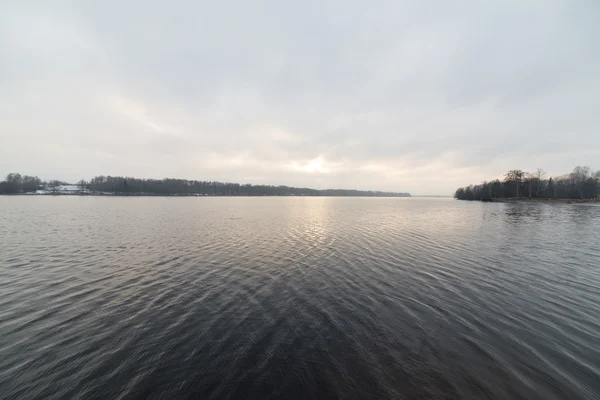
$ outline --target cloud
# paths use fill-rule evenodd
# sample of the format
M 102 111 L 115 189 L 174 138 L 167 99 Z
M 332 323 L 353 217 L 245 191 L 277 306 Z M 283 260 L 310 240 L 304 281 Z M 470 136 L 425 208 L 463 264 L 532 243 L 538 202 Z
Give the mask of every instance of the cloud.
M 552 174 L 561 174 L 582 163 L 600 169 L 600 116 L 595 107 L 600 97 L 600 53 L 597 42 L 600 7 L 593 2 L 546 1 L 489 3 L 414 1 L 382 1 L 368 4 L 356 1 L 311 1 L 300 3 L 226 1 L 212 4 L 183 0 L 168 5 L 158 1 L 105 2 L 6 2 L 0 5 L 0 142 L 0 174 L 13 171 L 71 180 L 102 174 L 184 178 L 325 187 L 395 190 L 426 194 L 451 193 L 455 187 L 502 175 L 506 169 L 543 167 Z

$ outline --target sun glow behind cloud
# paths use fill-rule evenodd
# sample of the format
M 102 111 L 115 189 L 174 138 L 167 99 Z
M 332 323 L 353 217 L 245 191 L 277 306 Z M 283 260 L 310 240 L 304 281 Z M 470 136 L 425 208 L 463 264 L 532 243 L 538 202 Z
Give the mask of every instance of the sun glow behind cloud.
M 297 171 L 302 172 L 309 173 L 324 174 L 328 174 L 332 172 L 340 164 L 328 163 L 325 159 L 323 155 L 319 155 L 319 156 L 313 159 L 303 162 L 296 162 L 292 163 L 292 168 Z

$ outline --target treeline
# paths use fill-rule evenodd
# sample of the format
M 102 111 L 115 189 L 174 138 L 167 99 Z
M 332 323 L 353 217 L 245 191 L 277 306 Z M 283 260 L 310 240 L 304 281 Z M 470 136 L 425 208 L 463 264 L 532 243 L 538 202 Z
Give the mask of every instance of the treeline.
M 589 167 L 577 166 L 571 173 L 554 177 L 546 178 L 546 171 L 539 169 L 533 173 L 528 173 L 521 170 L 511 170 L 505 174 L 503 180 L 497 179 L 489 182 L 485 181 L 478 185 L 472 185 L 460 188 L 456 190 L 454 197 L 460 200 L 489 200 L 499 198 L 545 198 L 568 199 L 600 199 L 600 171 L 593 172 Z
M 4 181 L 0 181 L 0 194 L 9 194 L 32 193 L 43 190 L 53 192 L 57 192 L 61 186 L 68 185 L 66 182 L 57 180 L 43 181 L 37 176 L 22 175 L 18 173 L 9 173 L 6 177 Z
M 331 189 L 321 190 L 306 188 L 300 188 L 284 186 L 258 185 L 177 179 L 143 179 L 123 177 L 100 176 L 92 178 L 89 182 L 79 181 L 78 186 L 84 187 L 93 192 L 100 192 L 122 194 L 194 195 L 223 196 L 287 196 L 291 195 L 304 196 L 360 196 L 383 197 L 410 197 L 409 193 L 403 193 L 338 189 Z
M 4 181 L 0 182 L 0 193 L 6 194 L 35 192 L 35 191 L 43 189 L 47 183 L 41 181 L 37 176 L 22 175 L 17 173 L 9 173 Z
M 79 193 L 84 194 L 152 195 L 175 195 L 236 196 L 352 196 L 375 197 L 410 197 L 410 193 L 404 193 L 339 189 L 329 189 L 321 190 L 283 186 L 257 185 L 176 179 L 143 179 L 126 177 L 98 176 L 88 181 L 82 180 L 76 184 Z M 13 194 L 34 192 L 42 190 L 53 193 L 60 193 L 60 186 L 67 184 L 59 181 L 42 182 L 39 178 L 14 174 L 7 175 L 6 180 L 0 183 L 0 194 Z

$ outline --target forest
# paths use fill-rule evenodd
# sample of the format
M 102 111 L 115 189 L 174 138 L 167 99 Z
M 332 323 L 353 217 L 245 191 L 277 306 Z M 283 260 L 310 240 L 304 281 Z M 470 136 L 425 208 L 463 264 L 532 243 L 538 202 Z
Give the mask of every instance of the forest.
M 587 166 L 576 166 L 571 173 L 553 177 L 547 177 L 547 173 L 542 169 L 538 168 L 535 172 L 529 173 L 518 169 L 507 171 L 502 180 L 498 179 L 490 181 L 485 181 L 480 184 L 463 187 L 456 190 L 454 197 L 460 200 L 475 200 L 488 201 L 505 198 L 526 198 L 531 199 L 535 198 L 548 199 L 598 199 L 600 195 L 600 171 L 593 171 Z
M 337 189 L 315 189 L 284 186 L 258 185 L 177 179 L 143 179 L 126 177 L 98 176 L 88 181 L 82 180 L 76 183 L 78 190 L 74 194 L 99 195 L 103 194 L 124 195 L 164 195 L 187 196 L 199 195 L 210 196 L 350 196 L 373 197 L 410 197 L 409 193 Z M 68 184 L 57 180 L 45 182 L 36 177 L 11 172 L 0 184 L 0 194 L 14 194 L 33 193 L 42 191 L 52 194 L 61 194 L 60 187 Z

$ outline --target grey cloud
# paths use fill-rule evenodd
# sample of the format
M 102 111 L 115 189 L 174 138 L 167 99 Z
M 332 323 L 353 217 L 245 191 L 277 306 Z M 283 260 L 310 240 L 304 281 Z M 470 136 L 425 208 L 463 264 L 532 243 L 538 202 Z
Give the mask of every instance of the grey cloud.
M 267 1 L 250 2 L 138 1 L 5 2 L 0 7 L 0 51 L 3 61 L 0 68 L 0 174 L 13 171 L 71 180 L 102 173 L 156 177 L 171 176 L 321 187 L 341 187 L 405 190 L 417 193 L 450 193 L 455 186 L 497 177 L 509 168 L 533 169 L 540 166 L 554 173 L 562 173 L 581 163 L 600 169 L 599 116 L 596 111 L 600 90 L 599 5 L 593 1 L 476 2 L 392 1 L 373 2 L 313 1 L 298 3 Z

